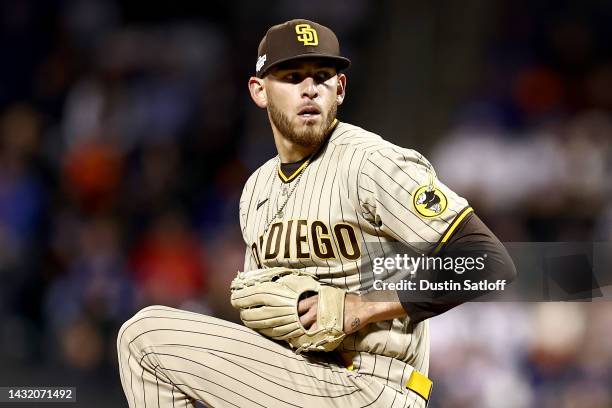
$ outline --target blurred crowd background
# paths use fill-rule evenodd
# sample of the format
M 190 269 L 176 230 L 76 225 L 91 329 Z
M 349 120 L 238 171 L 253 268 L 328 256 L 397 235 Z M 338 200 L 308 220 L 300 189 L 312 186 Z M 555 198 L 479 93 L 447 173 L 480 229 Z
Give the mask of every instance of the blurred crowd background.
M 253 170 L 275 154 L 266 114 L 251 103 L 245 83 L 254 70 L 258 42 L 270 25 L 301 16 L 332 26 L 353 66 L 348 72 L 348 96 L 338 118 L 365 127 L 400 145 L 421 151 L 432 161 L 441 180 L 468 199 L 495 233 L 504 241 L 610 241 L 612 234 L 612 2 L 602 0 L 414 2 L 410 1 L 210 1 L 187 5 L 139 1 L 67 0 L 1 0 L 0 5 L 0 214 L 0 385 L 77 385 L 79 405 L 91 407 L 125 406 L 116 367 L 115 344 L 117 328 L 142 306 L 160 303 L 236 320 L 228 300 L 229 283 L 243 262 L 244 247 L 238 226 L 237 205 L 243 182 Z M 432 320 L 431 376 L 435 383 L 431 407 L 612 407 L 612 303 L 537 303 L 467 304 Z

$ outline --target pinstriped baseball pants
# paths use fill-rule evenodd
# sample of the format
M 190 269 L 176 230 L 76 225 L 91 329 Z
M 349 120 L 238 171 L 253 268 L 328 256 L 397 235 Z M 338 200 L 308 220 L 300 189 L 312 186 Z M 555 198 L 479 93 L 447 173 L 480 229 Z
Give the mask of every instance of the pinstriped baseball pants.
M 379 378 L 358 371 L 349 371 L 327 353 L 314 353 L 318 355 L 296 355 L 290 348 L 269 339 L 246 327 L 204 315 L 161 306 L 151 306 L 142 310 L 124 324 L 119 332 L 117 343 L 121 382 L 130 408 L 159 407 L 194 407 L 197 400 L 211 408 L 222 407 L 314 407 L 318 408 L 333 407 L 391 407 L 395 408 L 424 407 L 426 403 L 413 392 L 389 385 Z

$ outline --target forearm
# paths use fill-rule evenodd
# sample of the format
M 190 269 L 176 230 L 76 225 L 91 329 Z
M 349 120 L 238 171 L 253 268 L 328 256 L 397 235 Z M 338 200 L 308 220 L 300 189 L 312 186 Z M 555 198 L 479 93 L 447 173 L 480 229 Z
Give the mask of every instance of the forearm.
M 390 320 L 406 316 L 406 312 L 402 304 L 399 300 L 386 302 L 372 301 L 366 301 L 360 296 L 353 294 L 347 294 L 345 298 L 345 312 L 344 331 L 348 334 L 358 330 L 368 324 L 386 320 Z

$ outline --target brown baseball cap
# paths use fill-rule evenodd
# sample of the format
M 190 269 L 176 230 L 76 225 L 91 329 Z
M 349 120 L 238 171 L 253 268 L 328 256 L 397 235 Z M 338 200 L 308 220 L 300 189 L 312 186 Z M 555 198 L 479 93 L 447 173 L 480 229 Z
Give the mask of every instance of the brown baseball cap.
M 339 42 L 333 31 L 327 27 L 312 21 L 301 19 L 295 19 L 270 27 L 260 43 L 258 49 L 258 58 L 256 64 L 256 77 L 263 78 L 273 66 L 286 61 L 303 58 L 320 58 L 330 60 L 340 72 L 350 66 L 350 60 L 340 55 Z

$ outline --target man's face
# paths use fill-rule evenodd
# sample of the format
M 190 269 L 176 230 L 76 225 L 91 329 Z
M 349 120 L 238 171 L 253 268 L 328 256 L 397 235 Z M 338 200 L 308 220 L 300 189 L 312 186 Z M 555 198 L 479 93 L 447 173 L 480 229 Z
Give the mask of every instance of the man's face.
M 311 147 L 318 146 L 325 137 L 326 133 L 336 116 L 337 107 L 342 101 L 344 95 L 345 77 L 337 74 L 335 67 L 320 60 L 296 60 L 274 67 L 264 79 L 267 99 L 267 107 L 270 120 L 283 136 L 291 142 L 304 147 Z

